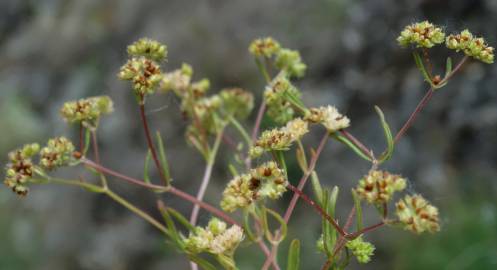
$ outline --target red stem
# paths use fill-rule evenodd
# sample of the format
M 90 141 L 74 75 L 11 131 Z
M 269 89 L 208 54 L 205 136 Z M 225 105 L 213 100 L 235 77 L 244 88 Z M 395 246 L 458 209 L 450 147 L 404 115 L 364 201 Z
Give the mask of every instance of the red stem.
M 340 133 L 349 140 L 355 145 L 367 156 L 372 160 L 374 160 L 374 158 L 372 155 L 371 150 L 370 150 L 359 140 L 351 134 L 348 132 L 344 130 L 341 130 Z

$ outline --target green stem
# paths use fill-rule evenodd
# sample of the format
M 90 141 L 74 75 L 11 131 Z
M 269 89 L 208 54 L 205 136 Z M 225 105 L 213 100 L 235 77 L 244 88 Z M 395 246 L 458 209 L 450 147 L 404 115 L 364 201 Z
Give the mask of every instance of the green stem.
M 252 144 L 252 141 L 245 128 L 241 125 L 239 121 L 234 118 L 233 116 L 229 116 L 229 120 L 237 130 L 246 142 L 248 148 L 250 148 Z

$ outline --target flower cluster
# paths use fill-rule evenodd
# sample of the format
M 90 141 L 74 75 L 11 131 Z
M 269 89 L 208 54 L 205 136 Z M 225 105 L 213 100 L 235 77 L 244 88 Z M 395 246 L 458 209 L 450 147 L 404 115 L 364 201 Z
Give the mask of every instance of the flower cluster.
M 140 57 L 140 56 L 157 61 L 160 61 L 166 58 L 167 54 L 167 47 L 157 41 L 146 38 L 142 38 L 132 44 L 128 46 L 127 51 L 130 56 Z
M 265 152 L 276 151 L 281 151 L 288 150 L 293 143 L 301 138 L 308 132 L 308 123 L 300 118 L 297 118 L 290 121 L 283 127 L 264 131 L 255 143 L 253 147 L 249 151 L 249 155 L 253 158 L 258 157 Z
M 404 190 L 406 186 L 406 180 L 399 175 L 394 175 L 384 171 L 375 170 L 370 172 L 360 180 L 356 191 L 360 198 L 367 201 L 368 203 L 377 204 L 385 203 L 392 199 L 394 193 L 400 191 Z
M 107 96 L 97 96 L 64 103 L 60 111 L 61 114 L 64 120 L 69 123 L 81 123 L 87 127 L 96 127 L 99 119 L 102 115 L 111 113 L 113 110 L 113 101 Z
M 414 195 L 412 196 L 406 195 L 405 198 L 396 203 L 396 213 L 405 230 L 409 230 L 415 233 L 421 233 L 425 231 L 432 232 L 436 232 L 440 230 L 438 214 L 438 209 L 430 204 L 420 195 Z
M 132 82 L 132 86 L 136 96 L 142 98 L 146 95 L 154 93 L 162 78 L 162 73 L 159 65 L 154 61 L 150 59 L 143 57 L 134 57 L 130 59 L 125 65 L 121 67 L 118 77 L 123 80 L 128 80 Z
M 190 87 L 191 79 L 193 74 L 193 70 L 191 66 L 185 63 L 183 63 L 180 69 L 177 69 L 171 72 L 164 73 L 159 90 L 159 91 L 163 92 L 174 91 L 178 96 L 182 96 L 187 94 L 189 85 Z
M 333 106 L 327 105 L 329 106 L 324 106 L 317 108 L 310 108 L 307 114 L 304 119 L 312 123 L 320 123 L 331 133 L 344 129 L 350 126 L 350 122 L 349 118 L 339 113 L 337 109 Z
M 262 56 L 268 58 L 272 57 L 274 55 L 279 51 L 281 47 L 280 45 L 277 41 L 270 37 L 265 37 L 267 38 L 262 38 L 254 40 L 250 45 L 249 48 L 249 52 L 253 55 L 257 57 L 261 57 Z
M 494 48 L 489 46 L 483 38 L 479 37 L 474 37 L 473 34 L 466 29 L 459 34 L 452 34 L 446 37 L 446 46 L 450 49 L 458 51 L 463 51 L 467 55 L 488 64 L 494 63 Z
M 370 261 L 375 249 L 374 245 L 369 242 L 365 242 L 362 238 L 363 237 L 359 237 L 355 239 L 347 242 L 345 245 L 352 253 L 356 258 L 358 262 L 364 264 L 369 262 Z
M 276 199 L 280 197 L 286 190 L 286 182 L 283 170 L 278 168 L 277 164 L 271 161 L 251 170 L 250 173 L 237 176 L 229 182 L 223 193 L 223 197 L 220 204 L 222 209 L 229 212 L 233 212 L 238 208 L 245 208 L 251 205 L 255 201 L 265 198 Z
M 27 195 L 28 189 L 26 185 L 29 180 L 33 177 L 34 171 L 34 165 L 31 158 L 39 152 L 40 148 L 39 144 L 27 144 L 23 148 L 15 150 L 9 153 L 9 162 L 6 167 L 6 177 L 4 181 L 5 185 L 12 189 L 15 193 L 21 196 Z
M 422 21 L 424 22 L 416 23 L 406 26 L 397 39 L 398 43 L 403 47 L 407 47 L 411 44 L 415 45 L 418 47 L 430 48 L 436 45 L 444 42 L 445 38 L 445 34 L 440 27 L 437 27 L 431 23 L 427 21 Z
M 71 141 L 64 137 L 58 137 L 49 140 L 46 147 L 42 148 L 40 152 L 40 166 L 48 170 L 52 170 L 58 167 L 65 166 L 69 164 L 72 160 L 72 155 L 75 149 Z
M 277 55 L 275 60 L 275 64 L 278 68 L 287 72 L 290 77 L 295 77 L 299 78 L 303 76 L 307 68 L 306 64 L 303 63 L 299 52 L 295 50 L 285 49 L 281 49 Z
M 267 115 L 277 123 L 282 124 L 286 123 L 294 117 L 295 111 L 289 99 L 293 97 L 300 98 L 301 95 L 298 89 L 292 85 L 290 81 L 284 76 L 277 76 L 266 88 L 264 94 L 264 99 L 267 105 Z
M 223 102 L 223 111 L 225 115 L 233 116 L 237 118 L 241 118 L 242 119 L 248 117 L 254 106 L 254 99 L 253 94 L 240 88 L 232 88 L 223 90 L 218 94 Z
M 228 228 L 226 223 L 216 218 L 212 218 L 205 229 L 198 226 L 194 228 L 193 233 L 190 233 L 189 237 L 184 240 L 185 247 L 190 252 L 196 254 L 206 252 L 217 255 L 222 254 L 230 255 L 234 253 L 235 250 L 244 237 L 242 228 L 236 225 L 234 225 Z

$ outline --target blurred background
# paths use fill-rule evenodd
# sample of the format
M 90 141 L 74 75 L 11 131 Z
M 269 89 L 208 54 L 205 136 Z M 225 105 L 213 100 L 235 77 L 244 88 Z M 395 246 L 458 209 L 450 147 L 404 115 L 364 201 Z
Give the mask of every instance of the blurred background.
M 213 93 L 224 87 L 239 86 L 260 95 L 265 85 L 246 49 L 253 38 L 270 35 L 287 47 L 300 50 L 308 69 L 307 75 L 297 83 L 307 105 L 334 104 L 351 118 L 352 124 L 350 131 L 378 152 L 384 148 L 384 139 L 373 105 L 380 105 L 393 129 L 398 130 L 427 90 L 408 50 L 398 48 L 395 38 L 406 24 L 426 19 L 445 27 L 448 33 L 466 28 L 486 38 L 491 45 L 497 45 L 497 0 L 412 0 L 220 1 L 195 1 L 7 0 L 1 0 L 0 7 L 0 166 L 5 166 L 8 151 L 31 141 L 44 142 L 50 137 L 64 134 L 76 138 L 76 130 L 62 122 L 57 112 L 64 101 L 92 95 L 107 94 L 115 100 L 116 112 L 102 121 L 99 136 L 104 165 L 140 178 L 146 150 L 135 101 L 128 84 L 117 80 L 116 73 L 126 59 L 126 46 L 140 37 L 151 37 L 169 45 L 169 58 L 163 69 L 172 71 L 184 62 L 193 65 L 196 79 L 210 78 Z M 395 155 L 384 167 L 409 178 L 409 193 L 423 193 L 441 212 L 442 230 L 439 234 L 418 236 L 391 228 L 383 228 L 367 236 L 377 247 L 372 264 L 362 266 L 352 263 L 351 269 L 497 269 L 497 66 L 471 61 L 450 83 L 439 92 L 396 148 Z M 166 244 L 162 236 L 150 226 L 104 196 L 91 194 L 75 187 L 52 186 L 33 186 L 27 198 L 19 198 L 6 188 L 0 189 L 0 269 L 152 269 L 189 269 L 185 257 Z M 196 193 L 203 170 L 203 160 L 185 142 L 183 135 L 186 124 L 182 121 L 177 100 L 171 96 L 159 96 L 147 105 L 152 128 L 163 131 L 176 185 L 192 194 Z M 368 164 L 336 142 L 330 142 L 318 164 L 318 173 L 325 186 L 341 186 L 338 214 L 343 221 L 351 206 L 350 190 L 369 169 Z M 307 205 L 300 204 L 291 221 L 289 238 L 300 237 L 303 241 L 303 269 L 319 269 L 325 259 L 315 251 L 315 243 L 320 233 L 320 220 Z M 158 218 L 155 206 L 156 196 L 148 191 L 111 180 L 115 190 Z M 222 190 L 230 177 L 225 165 L 233 157 L 223 148 L 205 199 L 217 205 Z M 258 249 L 242 248 L 238 252 L 241 269 L 259 269 L 261 257 Z M 163 199 L 186 214 L 191 211 L 191 205 L 166 195 Z M 442 74 L 447 50 L 433 51 L 433 59 Z M 306 141 L 307 146 L 315 146 L 322 131 L 317 128 Z M 365 222 L 371 224 L 378 219 L 371 208 Z M 282 211 L 291 196 L 287 194 L 276 207 Z M 200 223 L 204 224 L 211 216 L 201 211 Z M 79 171 L 60 171 L 59 175 L 75 176 Z M 291 181 L 298 182 L 299 174 L 293 173 Z M 285 246 L 280 256 L 284 266 Z

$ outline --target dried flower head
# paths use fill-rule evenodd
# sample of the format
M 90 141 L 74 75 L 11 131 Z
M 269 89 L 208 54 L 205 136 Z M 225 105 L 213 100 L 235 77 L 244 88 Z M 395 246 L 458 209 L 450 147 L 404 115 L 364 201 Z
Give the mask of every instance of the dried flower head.
M 33 177 L 34 171 L 34 166 L 31 158 L 39 152 L 40 148 L 39 144 L 26 144 L 23 148 L 19 149 L 13 151 L 8 154 L 9 158 L 9 162 L 6 167 L 6 177 L 4 181 L 5 185 L 12 189 L 15 193 L 21 196 L 27 195 L 28 191 L 27 182 Z
M 279 43 L 272 38 L 270 37 L 265 37 L 267 38 L 263 38 L 257 39 L 253 41 L 252 42 L 249 47 L 249 52 L 253 55 L 259 57 L 263 56 L 264 57 L 269 58 L 276 54 L 280 49 L 281 48 Z
M 60 111 L 61 114 L 65 121 L 69 123 L 81 123 L 87 127 L 96 127 L 99 119 L 102 115 L 107 114 L 113 112 L 113 101 L 107 96 L 97 96 L 64 103 Z
M 353 254 L 356 258 L 358 262 L 364 264 L 369 262 L 370 261 L 375 249 L 374 245 L 369 242 L 365 242 L 362 238 L 363 237 L 359 237 L 355 239 L 347 242 L 346 246 Z
M 458 51 L 463 51 L 467 55 L 488 64 L 494 63 L 494 48 L 489 46 L 483 38 L 477 38 L 473 36 L 473 34 L 466 29 L 459 34 L 452 34 L 446 37 L 446 44 L 447 48 L 452 49 Z
M 244 118 L 248 117 L 254 106 L 254 97 L 251 93 L 240 88 L 233 88 L 229 89 L 225 89 L 220 92 L 219 95 L 223 102 L 223 106 L 222 108 L 225 114 L 233 116 L 237 118 Z
M 364 176 L 360 181 L 356 191 L 360 198 L 372 204 L 380 204 L 385 203 L 391 200 L 394 193 L 404 190 L 406 186 L 406 180 L 399 175 L 394 175 L 389 173 L 385 171 L 373 170 L 375 171 L 370 171 L 368 175 Z
M 406 47 L 412 44 L 418 47 L 430 48 L 438 44 L 443 43 L 445 38 L 445 34 L 440 27 L 437 27 L 428 21 L 424 21 L 419 23 L 415 23 L 407 26 L 405 28 L 401 33 L 397 40 L 402 47 Z
M 190 233 L 189 237 L 184 240 L 185 246 L 188 251 L 195 254 L 203 252 L 207 252 L 213 254 L 222 254 L 231 255 L 235 250 L 244 237 L 242 228 L 236 225 L 234 225 L 227 229 L 226 223 L 216 218 L 212 218 L 206 228 L 204 228 L 197 226 L 192 233 Z
M 42 148 L 40 152 L 40 166 L 48 170 L 52 170 L 56 168 L 68 165 L 73 159 L 72 155 L 75 149 L 75 148 L 71 141 L 64 137 L 58 137 L 49 140 L 46 147 Z
M 321 123 L 331 133 L 344 129 L 350 126 L 350 122 L 349 118 L 339 113 L 336 107 L 328 105 L 329 106 L 324 106 L 317 108 L 310 108 L 304 119 L 312 123 Z
M 127 51 L 130 56 L 137 57 L 142 56 L 149 59 L 153 60 L 158 61 L 164 60 L 167 56 L 167 47 L 157 41 L 150 39 L 146 38 L 142 38 L 127 47 Z
M 396 213 L 405 230 L 409 230 L 413 232 L 418 234 L 427 231 L 432 233 L 440 230 L 438 214 L 438 209 L 430 204 L 420 195 L 414 195 L 412 196 L 406 195 L 405 198 L 396 203 Z
M 288 150 L 295 141 L 301 139 L 309 131 L 307 122 L 299 118 L 297 118 L 290 121 L 283 127 L 264 131 L 255 143 L 253 147 L 249 151 L 250 156 L 254 158 L 260 156 L 263 152 L 278 151 L 283 151 Z
M 237 176 L 229 182 L 223 193 L 223 197 L 220 204 L 222 209 L 228 212 L 232 212 L 239 208 L 245 208 L 251 205 L 255 201 L 265 198 L 276 199 L 280 197 L 286 190 L 286 182 L 283 170 L 278 168 L 277 164 L 271 161 L 251 170 L 250 173 Z
M 162 73 L 159 65 L 154 61 L 150 59 L 143 57 L 134 57 L 129 59 L 127 63 L 121 67 L 118 77 L 123 80 L 128 80 L 132 82 L 132 85 L 135 95 L 140 98 L 143 99 L 146 95 L 154 93 L 162 78 Z
M 295 50 L 285 49 L 281 49 L 277 54 L 275 61 L 275 65 L 280 69 L 285 71 L 290 77 L 295 77 L 299 78 L 303 76 L 307 68 L 307 66 L 302 62 L 301 57 L 299 52 Z
M 283 124 L 294 118 L 295 111 L 289 99 L 290 98 L 294 98 L 299 99 L 301 95 L 298 89 L 292 85 L 286 77 L 282 76 L 277 76 L 266 88 L 264 94 L 264 99 L 267 105 L 267 115 L 277 123 Z

